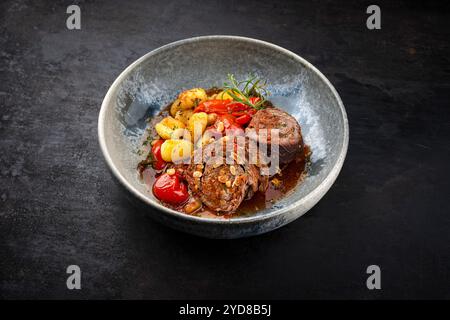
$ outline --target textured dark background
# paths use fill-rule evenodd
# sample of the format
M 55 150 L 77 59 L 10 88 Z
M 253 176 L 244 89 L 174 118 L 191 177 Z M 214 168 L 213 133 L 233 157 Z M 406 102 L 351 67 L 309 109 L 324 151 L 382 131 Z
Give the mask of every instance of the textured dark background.
M 163 1 L 1 1 L 0 27 L 0 293 L 3 298 L 385 298 L 450 298 L 450 214 L 449 210 L 450 72 L 449 61 L 450 17 L 448 7 L 428 0 L 422 6 L 408 1 L 379 3 L 382 10 L 382 30 L 370 31 L 365 27 L 367 2 L 347 1 L 277 2 L 261 1 Z M 347 158 L 339 178 L 323 200 L 300 219 L 277 231 L 253 238 L 229 241 L 206 240 L 174 231 L 156 223 L 133 208 L 113 181 L 103 161 L 97 141 L 97 119 L 102 99 L 110 84 L 127 65 L 154 48 L 182 38 L 210 34 L 242 35 L 272 42 L 301 55 L 320 69 L 336 87 L 347 109 L 350 126 L 350 143 Z M 371 264 L 381 265 L 383 290 L 370 291 L 365 287 L 366 267 Z M 66 30 L 66 6 L 79 3 L 82 13 L 82 31 Z M 66 266 L 76 264 L 82 268 L 82 291 L 66 290 Z

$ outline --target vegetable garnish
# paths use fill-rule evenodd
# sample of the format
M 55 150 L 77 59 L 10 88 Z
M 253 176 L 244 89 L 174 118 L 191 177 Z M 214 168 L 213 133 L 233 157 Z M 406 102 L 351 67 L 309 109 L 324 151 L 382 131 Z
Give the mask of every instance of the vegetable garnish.
M 248 79 L 241 81 L 236 80 L 233 74 L 228 74 L 229 82 L 224 82 L 224 92 L 231 96 L 234 100 L 242 103 L 255 109 L 259 110 L 264 108 L 264 102 L 268 100 L 265 98 L 271 94 L 266 88 L 267 82 L 265 81 L 263 82 L 255 76 L 251 75 Z
M 211 113 L 224 114 L 232 114 L 249 110 L 251 107 L 240 102 L 229 100 L 210 100 L 202 103 L 194 109 L 194 113 L 201 112 Z
M 218 121 L 215 125 L 216 128 L 220 122 L 223 123 L 223 124 L 225 135 L 233 136 L 244 135 L 244 130 L 240 124 L 236 122 L 236 118 L 234 116 L 230 115 L 219 115 L 218 117 Z
M 186 184 L 182 180 L 179 174 L 177 173 L 170 175 L 168 173 L 164 173 L 158 177 L 155 182 L 152 189 L 155 196 L 160 200 L 167 203 L 174 205 L 178 205 L 183 203 L 187 201 L 189 197 L 188 189 Z

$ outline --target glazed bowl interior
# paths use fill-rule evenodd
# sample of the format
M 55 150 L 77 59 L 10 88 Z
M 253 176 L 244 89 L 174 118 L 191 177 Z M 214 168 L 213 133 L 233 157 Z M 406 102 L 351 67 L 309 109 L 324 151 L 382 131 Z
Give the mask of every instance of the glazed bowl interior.
M 294 54 L 279 47 L 261 41 L 245 38 L 221 36 L 212 36 L 184 40 L 160 48 L 142 57 L 125 70 L 113 84 L 107 94 L 103 103 L 99 121 L 99 135 L 103 153 L 113 173 L 126 188 L 143 201 L 154 207 L 170 214 L 183 215 L 160 205 L 148 188 L 139 180 L 136 169 L 137 163 L 143 158 L 137 153 L 142 141 L 142 136 L 146 127 L 146 119 L 174 100 L 181 91 L 195 87 L 207 88 L 222 85 L 230 72 L 240 79 L 247 78 L 250 73 L 267 80 L 268 88 L 271 93 L 270 99 L 276 106 L 285 110 L 295 117 L 300 124 L 305 143 L 309 145 L 312 151 L 311 165 L 306 178 L 289 194 L 269 208 L 258 211 L 253 217 L 261 217 L 300 203 L 317 189 L 327 178 L 333 170 L 339 172 L 346 151 L 348 137 L 345 111 L 337 94 L 326 78 L 311 65 Z M 232 220 L 244 220 L 252 217 L 233 217 Z M 338 173 L 334 172 L 333 180 Z

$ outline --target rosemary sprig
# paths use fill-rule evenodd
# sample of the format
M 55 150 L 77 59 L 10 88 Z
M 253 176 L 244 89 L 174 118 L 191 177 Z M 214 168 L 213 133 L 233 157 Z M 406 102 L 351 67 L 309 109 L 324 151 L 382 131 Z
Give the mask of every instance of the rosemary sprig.
M 271 94 L 266 88 L 266 81 L 263 82 L 254 75 L 250 75 L 248 79 L 241 81 L 236 80 L 233 74 L 228 74 L 229 82 L 224 82 L 224 92 L 230 95 L 234 100 L 242 103 L 258 110 L 264 108 L 264 103 L 268 100 L 265 98 Z M 249 98 L 253 96 L 254 98 L 255 96 L 260 98 L 258 101 L 253 103 Z

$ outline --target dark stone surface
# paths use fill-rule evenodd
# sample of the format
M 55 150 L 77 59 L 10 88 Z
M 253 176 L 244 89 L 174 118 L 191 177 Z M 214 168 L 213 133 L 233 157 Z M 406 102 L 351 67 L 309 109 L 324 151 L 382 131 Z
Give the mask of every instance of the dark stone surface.
M 245 4 L 240 1 L 177 2 L 166 1 L 75 1 L 82 9 L 82 31 L 70 31 L 65 28 L 66 8 L 72 1 L 2 1 L 0 25 L 0 277 L 0 293 L 3 298 L 404 298 L 450 298 L 450 214 L 449 205 L 450 121 L 449 8 L 430 1 L 426 6 L 413 5 L 408 1 L 379 3 L 382 9 L 382 30 L 370 31 L 365 26 L 367 2 L 315 1 L 311 3 L 294 2 L 279 4 L 261 0 Z M 111 83 L 127 65 L 150 50 L 179 39 L 206 34 L 242 35 L 269 41 L 296 52 L 319 68 L 335 85 L 347 109 L 350 126 L 350 142 L 348 155 L 339 179 L 319 204 L 303 217 L 281 229 L 259 237 L 230 241 L 207 240 L 173 231 L 154 222 L 131 207 L 108 173 L 97 143 L 97 118 L 103 96 Z M 371 264 L 379 264 L 382 271 L 382 290 L 370 291 L 365 287 L 366 267 Z M 66 290 L 66 266 L 76 264 L 82 268 L 82 291 Z

